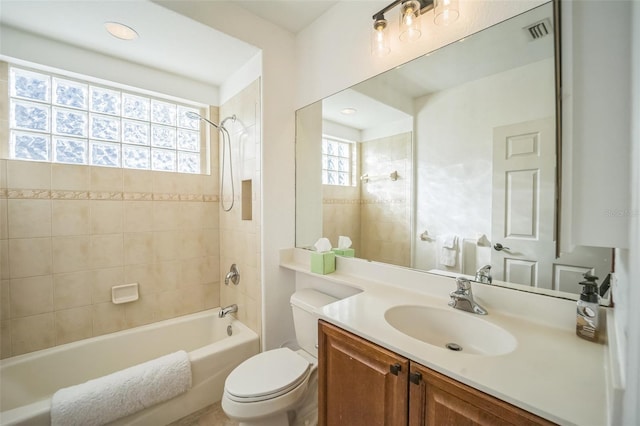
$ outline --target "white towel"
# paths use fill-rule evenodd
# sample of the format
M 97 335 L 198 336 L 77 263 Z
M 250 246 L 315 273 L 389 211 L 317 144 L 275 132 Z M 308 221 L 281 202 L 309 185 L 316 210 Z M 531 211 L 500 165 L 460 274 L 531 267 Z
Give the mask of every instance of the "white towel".
M 191 368 L 188 354 L 184 351 L 180 351 L 77 385 L 58 390 L 53 396 L 51 410 L 51 426 L 84 426 L 103 425 L 174 397 L 187 391 L 192 385 Z
M 456 266 L 458 250 L 457 248 L 458 244 L 458 237 L 455 235 L 446 235 L 441 238 L 441 242 L 440 257 L 439 264 L 449 267 L 454 267 Z

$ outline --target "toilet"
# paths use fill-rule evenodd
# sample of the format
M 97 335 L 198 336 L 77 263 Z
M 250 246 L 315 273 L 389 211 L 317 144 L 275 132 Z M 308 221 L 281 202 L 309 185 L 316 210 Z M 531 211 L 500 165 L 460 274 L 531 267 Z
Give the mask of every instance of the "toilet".
M 240 426 L 313 426 L 317 424 L 317 310 L 323 306 L 338 300 L 333 297 L 312 289 L 302 289 L 295 292 L 290 299 L 297 342 L 301 349 L 295 350 L 286 347 L 265 351 L 246 360 L 236 367 L 226 379 L 222 402 L 222 408 L 229 418 L 238 422 Z

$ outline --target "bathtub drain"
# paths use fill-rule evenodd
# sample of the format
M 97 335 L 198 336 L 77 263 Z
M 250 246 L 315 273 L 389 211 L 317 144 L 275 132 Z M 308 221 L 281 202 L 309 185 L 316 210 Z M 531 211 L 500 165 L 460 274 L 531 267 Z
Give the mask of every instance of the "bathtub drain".
M 232 327 L 233 326 L 229 325 L 227 327 L 227 332 L 228 336 L 231 336 L 233 334 Z

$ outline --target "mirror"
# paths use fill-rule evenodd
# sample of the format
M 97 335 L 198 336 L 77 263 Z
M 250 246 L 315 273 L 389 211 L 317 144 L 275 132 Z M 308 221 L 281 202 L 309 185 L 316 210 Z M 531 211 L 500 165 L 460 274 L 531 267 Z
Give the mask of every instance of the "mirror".
M 556 107 L 556 71 L 554 3 L 550 2 L 416 59 L 306 107 L 296 112 L 296 247 L 311 248 L 318 238 L 327 236 L 335 247 L 340 235 L 350 237 L 356 257 L 443 274 L 461 273 L 474 277 L 479 269 L 489 264 L 493 282 L 564 297 L 574 297 L 581 289 L 582 274 L 589 272 L 604 279 L 612 268 L 612 249 L 577 247 L 573 252 L 556 255 L 558 181 L 561 174 Z

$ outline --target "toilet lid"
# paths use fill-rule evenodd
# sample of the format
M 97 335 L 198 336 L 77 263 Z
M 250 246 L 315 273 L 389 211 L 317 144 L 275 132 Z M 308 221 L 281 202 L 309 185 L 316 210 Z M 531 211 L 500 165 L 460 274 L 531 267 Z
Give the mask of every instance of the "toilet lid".
M 251 399 L 252 401 L 268 399 L 281 395 L 296 387 L 305 380 L 312 365 L 304 358 L 288 348 L 280 348 L 263 352 L 244 361 L 230 373 L 225 382 L 225 388 L 228 394 L 235 399 Z

